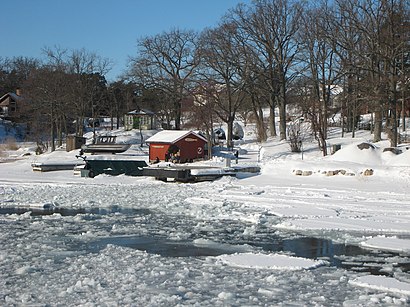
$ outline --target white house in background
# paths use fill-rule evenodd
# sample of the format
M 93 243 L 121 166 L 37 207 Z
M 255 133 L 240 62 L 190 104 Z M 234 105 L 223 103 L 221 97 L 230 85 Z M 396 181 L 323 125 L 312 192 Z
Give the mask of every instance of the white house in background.
M 343 87 L 338 85 L 331 85 L 330 88 L 330 100 L 331 107 L 340 107 L 342 106 L 342 102 L 340 98 L 342 97 L 341 95 L 343 92 Z

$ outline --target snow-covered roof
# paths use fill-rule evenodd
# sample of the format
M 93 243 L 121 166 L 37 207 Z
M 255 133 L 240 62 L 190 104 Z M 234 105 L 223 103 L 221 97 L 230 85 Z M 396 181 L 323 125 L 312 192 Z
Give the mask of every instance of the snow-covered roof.
M 146 140 L 146 143 L 174 143 L 185 137 L 190 134 L 194 134 L 194 135 L 203 140 L 206 141 L 206 139 L 193 131 L 189 130 L 164 130 L 157 133 L 151 137 Z
M 9 92 L 10 93 L 7 93 L 0 97 L 0 102 L 2 102 L 1 106 L 2 105 L 7 105 L 9 104 L 1 101 L 5 100 L 8 96 L 11 97 L 14 101 L 18 102 L 16 101 L 22 101 L 23 99 L 22 97 L 17 95 L 17 94 Z
M 338 85 L 331 85 L 330 88 L 331 95 L 335 96 L 341 94 L 343 91 L 343 87 L 342 87 Z
M 127 113 L 129 115 L 155 115 L 155 113 L 149 110 L 144 109 L 140 109 L 138 110 L 134 110 Z

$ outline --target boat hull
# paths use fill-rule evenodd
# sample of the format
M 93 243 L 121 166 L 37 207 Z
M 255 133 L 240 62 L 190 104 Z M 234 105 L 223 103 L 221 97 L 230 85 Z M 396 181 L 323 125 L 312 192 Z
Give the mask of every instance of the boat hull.
M 83 145 L 81 148 L 84 153 L 120 153 L 124 152 L 129 149 L 131 145 L 129 144 L 90 144 L 88 145 Z

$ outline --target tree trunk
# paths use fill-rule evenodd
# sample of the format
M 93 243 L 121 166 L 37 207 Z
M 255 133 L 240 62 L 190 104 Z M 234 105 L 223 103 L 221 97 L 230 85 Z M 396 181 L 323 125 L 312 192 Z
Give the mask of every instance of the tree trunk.
M 82 116 L 80 117 L 78 117 L 77 122 L 78 120 L 76 127 L 77 125 L 76 134 L 78 136 L 83 136 L 84 132 L 84 117 Z
M 256 122 L 257 138 L 258 142 L 263 142 L 267 140 L 267 135 L 264 123 L 263 116 L 263 112 L 262 108 L 256 99 L 252 95 L 251 99 L 252 103 L 252 107 L 253 113 L 255 117 Z
M 352 138 L 356 138 L 355 137 L 357 122 L 357 111 L 358 107 L 357 104 L 358 98 L 356 97 L 352 105 L 352 124 L 351 122 L 352 130 Z
M 395 81 L 396 76 L 397 78 L 397 73 L 395 68 L 394 65 L 391 69 L 391 74 L 389 80 L 390 92 L 391 98 L 390 98 L 391 120 L 391 137 L 390 139 L 391 147 L 396 147 L 397 145 L 398 134 L 397 119 L 397 85 Z
M 377 105 L 375 109 L 374 116 L 374 131 L 373 140 L 374 142 L 378 142 L 381 141 L 382 127 L 382 113 L 381 106 L 379 105 Z
M 279 127 L 280 133 L 280 140 L 286 140 L 286 91 L 285 76 L 283 76 L 280 86 L 279 101 L 278 108 L 279 106 L 279 113 L 280 123 Z
M 326 134 L 327 130 L 325 125 L 323 125 L 323 121 L 326 121 L 327 117 L 325 119 L 322 110 L 319 114 L 319 120 L 320 126 L 318 127 L 319 133 L 319 146 L 322 152 L 323 156 L 326 156 L 327 154 L 327 149 Z
M 62 146 L 62 137 L 63 133 L 62 124 L 62 120 L 60 119 L 57 124 L 57 146 Z
M 51 150 L 52 152 L 55 151 L 56 147 L 55 146 L 55 129 L 54 125 L 55 125 L 54 121 L 51 121 L 50 135 L 51 139 L 50 142 L 51 146 Z
M 401 109 L 402 121 L 401 119 L 402 125 L 402 131 L 405 132 L 406 130 L 406 124 L 405 120 L 406 118 L 405 101 L 405 92 L 403 88 L 402 91 L 402 104 Z
M 181 101 L 179 100 L 177 101 L 176 101 L 174 105 L 175 111 L 175 130 L 180 130 L 181 128 Z
M 326 86 L 326 85 L 322 83 L 322 102 L 323 100 L 322 107 L 322 128 L 324 136 L 324 139 L 327 139 L 328 129 L 328 105 L 330 101 L 330 85 Z M 324 74 L 324 72 L 321 73 Z
M 267 139 L 267 132 L 265 126 L 262 107 L 259 106 L 259 112 L 258 110 L 259 115 L 257 118 L 257 123 L 258 137 L 259 135 L 258 141 L 261 142 L 265 142 Z
M 229 149 L 233 148 L 233 142 L 232 138 L 233 134 L 233 127 L 234 117 L 230 116 L 227 122 L 227 146 Z
M 269 122 L 270 136 L 274 137 L 277 136 L 276 126 L 275 111 L 275 98 L 273 94 L 271 94 L 269 100 L 270 98 L 270 107 L 269 112 L 270 110 L 269 117 Z
M 390 146 L 393 147 L 397 147 L 398 132 L 397 123 L 397 116 L 396 103 L 395 92 L 393 92 L 393 96 L 391 102 L 391 117 L 390 126 L 391 130 L 390 141 Z

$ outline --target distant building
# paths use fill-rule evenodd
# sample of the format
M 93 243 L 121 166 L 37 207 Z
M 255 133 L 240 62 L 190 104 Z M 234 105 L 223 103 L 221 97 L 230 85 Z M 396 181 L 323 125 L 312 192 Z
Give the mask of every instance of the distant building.
M 134 129 L 151 130 L 155 130 L 157 127 L 157 118 L 155 113 L 151 111 L 144 109 L 137 109 L 139 110 L 134 110 L 129 112 L 125 114 L 124 119 L 124 127 L 126 131 L 128 131 Z
M 205 158 L 205 149 L 207 141 L 204 137 L 194 131 L 172 130 L 162 130 L 145 141 L 149 144 L 149 158 L 150 162 L 157 161 L 157 157 L 161 161 L 174 161 L 183 163 Z
M 342 87 L 338 85 L 331 85 L 330 88 L 330 106 L 334 108 L 338 108 L 342 107 L 342 101 L 343 87 Z M 320 91 L 322 92 L 321 88 Z
M 21 95 L 21 91 L 17 89 L 16 93 L 12 93 L 10 92 L 5 94 L 1 97 L 0 98 L 0 117 L 6 119 L 13 121 L 19 121 L 20 118 L 25 105 L 25 101 L 24 99 Z

